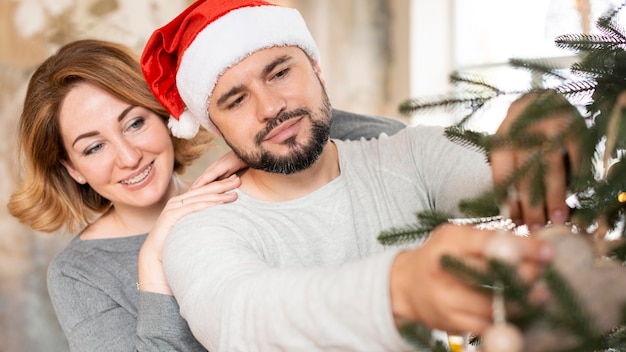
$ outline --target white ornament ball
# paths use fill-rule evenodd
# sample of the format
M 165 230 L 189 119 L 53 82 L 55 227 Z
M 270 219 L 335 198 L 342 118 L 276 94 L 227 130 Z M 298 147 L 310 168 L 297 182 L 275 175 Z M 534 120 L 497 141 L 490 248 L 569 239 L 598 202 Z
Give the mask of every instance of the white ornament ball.
M 483 251 L 485 257 L 499 260 L 513 265 L 518 263 L 522 257 L 522 250 L 518 247 L 514 237 L 515 235 L 504 232 L 500 232 L 493 236 L 488 241 Z
M 489 327 L 481 337 L 481 345 L 480 352 L 522 352 L 524 343 L 522 334 L 518 328 L 511 324 L 503 323 L 504 324 L 499 324 Z

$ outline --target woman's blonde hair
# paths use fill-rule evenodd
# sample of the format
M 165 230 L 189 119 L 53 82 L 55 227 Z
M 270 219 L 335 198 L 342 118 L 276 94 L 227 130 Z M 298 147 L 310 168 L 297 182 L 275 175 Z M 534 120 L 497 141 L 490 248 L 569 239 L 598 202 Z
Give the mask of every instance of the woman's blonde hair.
M 169 115 L 153 96 L 140 69 L 137 55 L 130 49 L 122 45 L 98 40 L 79 40 L 63 46 L 57 53 L 44 61 L 36 70 L 30 80 L 19 125 L 18 136 L 19 161 L 22 168 L 22 180 L 8 202 L 9 213 L 21 222 L 38 231 L 51 232 L 63 229 L 74 232 L 86 225 L 110 207 L 110 201 L 96 193 L 89 185 L 76 184 L 60 161 L 67 161 L 67 153 L 63 146 L 59 125 L 59 110 L 66 95 L 80 82 L 87 82 L 96 85 L 118 99 L 133 105 L 145 107 L 162 117 L 165 124 Z M 213 138 L 206 130 L 202 130 L 195 139 L 188 140 L 171 137 L 175 153 L 174 172 L 181 173 L 194 160 L 201 156 Z

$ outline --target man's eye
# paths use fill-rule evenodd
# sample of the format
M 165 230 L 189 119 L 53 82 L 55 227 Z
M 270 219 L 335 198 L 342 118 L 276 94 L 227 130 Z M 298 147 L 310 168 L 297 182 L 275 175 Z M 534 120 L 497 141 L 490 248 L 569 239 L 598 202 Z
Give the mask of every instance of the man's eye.
M 289 68 L 284 68 L 286 69 L 281 70 L 274 75 L 275 78 L 280 78 L 285 76 L 289 72 Z
M 244 98 L 244 96 L 239 96 L 238 98 L 231 102 L 228 106 L 229 110 L 230 109 L 234 108 L 238 106 L 243 102 Z

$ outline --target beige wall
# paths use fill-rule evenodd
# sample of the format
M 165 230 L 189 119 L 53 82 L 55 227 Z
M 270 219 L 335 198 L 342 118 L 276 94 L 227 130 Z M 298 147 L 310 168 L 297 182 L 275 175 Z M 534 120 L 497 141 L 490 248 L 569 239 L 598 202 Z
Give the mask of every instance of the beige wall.
M 9 216 L 5 206 L 19 176 L 13 139 L 27 81 L 34 67 L 59 46 L 75 39 L 92 37 L 123 42 L 139 51 L 152 30 L 174 16 L 188 0 L 85 0 L 47 1 L 57 7 L 65 3 L 70 5 L 66 8 L 29 8 L 21 18 L 17 10 L 25 3 L 20 0 L 0 0 L 0 181 L 0 229 L 0 351 L 66 351 L 67 347 L 47 298 L 45 272 L 48 262 L 69 240 L 68 236 L 35 233 Z M 286 0 L 281 2 L 293 6 L 301 10 L 320 46 L 323 72 L 331 100 L 336 107 L 359 112 L 397 116 L 396 109 L 399 102 L 408 97 L 408 56 L 407 19 L 409 0 Z M 222 145 L 215 154 L 209 154 L 190 171 L 189 178 L 193 178 L 206 164 L 225 149 Z M 38 1 L 27 1 L 37 6 Z
M 291 0 L 294 6 L 301 9 L 321 50 L 322 60 L 322 73 L 328 85 L 328 93 L 335 107 L 363 113 L 376 113 L 398 117 L 397 108 L 400 102 L 408 97 L 409 86 L 408 77 L 408 52 L 409 48 L 408 27 L 409 0 L 342 0 Z

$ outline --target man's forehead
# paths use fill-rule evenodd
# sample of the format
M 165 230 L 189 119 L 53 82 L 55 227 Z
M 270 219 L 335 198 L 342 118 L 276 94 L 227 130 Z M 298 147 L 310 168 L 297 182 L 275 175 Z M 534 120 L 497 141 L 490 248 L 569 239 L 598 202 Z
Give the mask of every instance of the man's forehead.
M 252 53 L 227 69 L 220 75 L 217 81 L 218 86 L 222 78 L 233 78 L 239 76 L 246 78 L 253 74 L 261 74 L 268 70 L 268 68 L 276 64 L 276 62 L 284 62 L 293 59 L 306 58 L 306 54 L 299 48 L 294 46 L 276 46 L 268 48 L 261 49 Z
M 294 56 L 294 57 L 300 54 L 304 56 L 306 54 L 299 47 L 295 46 L 272 46 L 274 47 L 264 48 L 256 51 L 252 53 L 240 61 L 229 69 L 237 66 L 242 63 L 252 61 L 256 63 L 263 64 L 264 61 L 266 64 L 270 63 L 280 57 L 285 55 Z

